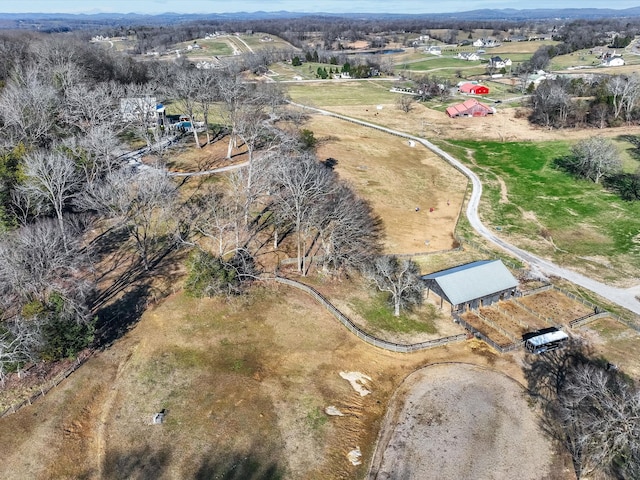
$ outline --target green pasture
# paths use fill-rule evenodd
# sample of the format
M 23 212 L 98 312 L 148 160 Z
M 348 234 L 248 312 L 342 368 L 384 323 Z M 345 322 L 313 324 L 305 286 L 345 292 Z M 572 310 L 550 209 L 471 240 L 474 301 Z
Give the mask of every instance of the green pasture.
M 570 144 L 566 142 L 544 142 L 540 143 L 522 142 L 511 143 L 464 141 L 450 141 L 448 148 L 461 159 L 467 158 L 464 152 L 468 149 L 474 152 L 475 164 L 471 166 L 482 179 L 484 188 L 481 214 L 486 224 L 507 237 L 535 240 L 526 247 L 541 255 L 550 256 L 559 262 L 585 266 L 595 257 L 608 259 L 610 268 L 600 272 L 605 278 L 637 275 L 637 267 L 640 263 L 640 202 L 626 202 L 591 181 L 577 179 L 554 167 L 554 159 L 570 153 Z M 506 193 L 501 187 L 500 179 L 506 187 Z
M 293 101 L 306 104 L 318 106 L 372 105 L 377 104 L 390 104 L 396 102 L 397 94 L 390 92 L 392 82 L 369 80 L 353 81 L 338 83 L 327 80 L 319 80 L 317 82 L 289 85 L 286 90 Z
M 238 36 L 254 50 L 259 50 L 267 48 L 280 50 L 285 49 L 295 49 L 291 44 L 276 36 L 268 34 L 255 32 L 256 33 L 248 35 L 248 34 Z
M 199 51 L 197 50 L 194 52 L 201 52 L 213 56 L 226 55 L 230 55 L 234 52 L 227 42 L 223 40 L 202 40 L 197 43 L 203 48 Z
M 433 334 L 437 333 L 437 329 L 433 321 L 438 318 L 439 314 L 437 310 L 433 305 L 427 304 L 420 309 L 420 315 L 410 312 L 403 311 L 400 316 L 394 317 L 390 304 L 386 295 L 379 294 L 372 299 L 364 300 L 357 298 L 352 299 L 351 305 L 357 313 L 365 319 L 375 334 L 381 331 L 400 333 L 429 333 Z
M 431 56 L 421 61 L 415 62 L 411 62 L 399 63 L 394 66 L 399 69 L 406 69 L 414 71 L 425 71 L 437 69 L 452 68 L 452 69 L 473 66 L 479 66 L 481 65 L 480 61 L 469 61 L 453 57 L 449 57 Z

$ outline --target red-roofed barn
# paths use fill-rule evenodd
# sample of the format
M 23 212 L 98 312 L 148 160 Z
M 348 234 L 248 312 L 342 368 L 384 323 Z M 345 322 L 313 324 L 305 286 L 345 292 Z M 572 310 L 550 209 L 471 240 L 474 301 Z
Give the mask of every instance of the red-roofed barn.
M 451 117 L 482 117 L 495 112 L 493 108 L 474 99 L 469 99 L 462 103 L 451 106 L 446 109 L 447 114 Z
M 489 93 L 489 88 L 483 85 L 476 84 L 472 83 L 464 83 L 458 88 L 461 93 L 469 94 L 484 95 Z

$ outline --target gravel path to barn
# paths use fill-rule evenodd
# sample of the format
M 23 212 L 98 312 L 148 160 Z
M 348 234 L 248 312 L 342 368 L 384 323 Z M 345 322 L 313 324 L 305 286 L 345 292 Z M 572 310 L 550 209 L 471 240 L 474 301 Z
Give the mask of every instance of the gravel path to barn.
M 447 363 L 429 366 L 410 375 L 394 395 L 382 428 L 368 480 L 417 479 L 423 480 L 436 479 L 504 479 L 535 480 L 549 477 L 552 455 L 550 444 L 538 426 L 537 415 L 528 404 L 525 389 L 517 382 L 501 373 L 472 365 Z

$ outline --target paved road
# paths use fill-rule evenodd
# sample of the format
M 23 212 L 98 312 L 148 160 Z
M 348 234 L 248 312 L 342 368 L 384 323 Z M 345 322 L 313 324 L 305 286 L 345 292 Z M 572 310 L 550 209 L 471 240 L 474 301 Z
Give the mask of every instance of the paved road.
M 607 285 L 567 268 L 562 267 L 515 246 L 498 237 L 481 222 L 478 213 L 478 208 L 482 192 L 482 185 L 479 178 L 474 172 L 452 156 L 427 140 L 395 130 L 324 110 L 299 104 L 293 103 L 293 105 L 325 115 L 330 116 L 379 130 L 420 143 L 441 157 L 468 177 L 472 184 L 472 192 L 466 210 L 466 215 L 472 227 L 483 237 L 522 261 L 528 263 L 533 271 L 537 271 L 544 275 L 560 277 L 589 290 L 614 303 L 640 315 L 640 302 L 635 297 L 640 295 L 640 284 L 630 288 L 624 289 Z

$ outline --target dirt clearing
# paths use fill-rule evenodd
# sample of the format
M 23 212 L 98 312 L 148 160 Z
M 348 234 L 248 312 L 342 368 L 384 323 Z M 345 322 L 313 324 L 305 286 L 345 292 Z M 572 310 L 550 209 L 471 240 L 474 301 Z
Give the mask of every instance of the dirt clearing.
M 369 478 L 373 480 L 400 479 L 508 479 L 535 480 L 548 477 L 553 455 L 549 443 L 538 427 L 536 413 L 528 406 L 524 388 L 517 382 L 501 373 L 470 365 L 458 364 L 446 364 L 427 367 L 410 375 L 395 395 L 385 421 Z

